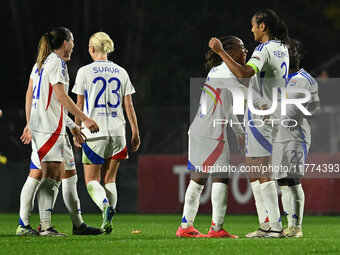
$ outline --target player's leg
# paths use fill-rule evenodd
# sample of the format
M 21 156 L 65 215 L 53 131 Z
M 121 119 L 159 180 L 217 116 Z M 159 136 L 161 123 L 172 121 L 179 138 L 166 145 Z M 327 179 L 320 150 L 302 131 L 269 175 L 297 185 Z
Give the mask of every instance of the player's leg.
M 74 157 L 71 144 L 67 135 L 65 141 L 64 155 L 65 171 L 63 175 L 62 182 L 62 189 L 63 199 L 69 215 L 73 224 L 73 235 L 97 235 L 102 233 L 102 229 L 92 227 L 85 224 L 82 218 L 80 205 L 80 201 L 78 197 L 77 188 L 77 184 L 78 178 L 75 166 Z
M 216 174 L 212 174 L 212 188 L 211 192 L 212 214 L 212 220 L 211 227 L 207 235 L 208 237 L 213 238 L 218 238 L 222 237 L 227 238 L 238 238 L 238 236 L 232 235 L 227 232 L 223 227 L 227 206 L 227 199 L 229 178 L 227 173 L 220 173 Z
M 82 160 L 84 168 L 85 182 L 88 192 L 90 196 L 95 203 L 99 208 L 102 212 L 109 204 L 109 202 L 106 196 L 105 188 L 100 184 L 101 180 L 101 170 L 104 163 L 105 163 L 104 154 L 106 147 L 109 142 L 108 137 L 103 137 L 101 138 L 96 138 L 88 139 L 83 145 L 83 153 Z
M 38 154 L 41 162 L 42 175 L 41 182 L 39 190 L 39 200 L 38 200 L 41 228 L 39 235 L 46 236 L 65 236 L 65 234 L 59 233 L 52 227 L 51 220 L 51 215 L 53 208 L 56 186 L 57 181 L 60 180 L 60 173 L 61 165 L 63 160 L 62 156 L 62 152 L 64 147 L 64 138 L 58 134 L 56 138 L 54 134 L 47 134 L 32 132 L 32 140 L 34 144 L 36 144 Z M 48 146 L 50 141 L 56 139 L 56 140 L 53 146 Z
M 185 194 L 184 206 L 183 207 L 183 213 L 181 223 L 176 233 L 176 236 L 181 237 L 204 237 L 204 235 L 194 228 L 193 224 L 199 208 L 201 194 L 206 182 L 209 175 L 204 173 L 192 172 L 190 174 L 191 178 Z
M 291 230 L 293 226 L 292 214 L 291 199 L 290 189 L 289 189 L 287 180 L 286 178 L 282 178 L 278 180 L 278 182 L 281 192 L 281 200 L 284 213 L 285 214 L 287 218 L 288 226 L 287 228 L 283 230 L 284 234 L 287 235 Z
M 109 142 L 107 145 L 104 155 L 104 157 L 106 160 L 102 168 L 103 172 L 104 188 L 110 204 L 115 211 L 116 208 L 118 196 L 117 194 L 116 179 L 117 174 L 121 159 L 122 160 L 128 158 L 126 143 L 126 138 L 123 136 L 111 136 L 108 138 Z
M 116 177 L 118 169 L 120 163 L 120 159 L 107 159 L 105 163 L 102 168 L 103 172 L 104 186 L 105 192 L 110 204 L 115 210 L 116 208 L 118 196 L 117 195 L 116 181 Z
M 294 176 L 290 175 L 287 181 L 288 181 L 288 187 L 290 191 L 291 197 L 292 219 L 292 223 L 293 227 L 291 231 L 287 234 L 287 237 L 302 237 L 302 226 L 304 207 L 305 199 L 305 195 L 301 184 L 300 177 L 298 176 Z
M 176 236 L 181 237 L 205 237 L 193 227 L 194 221 L 198 211 L 200 200 L 201 195 L 206 182 L 209 177 L 209 173 L 208 175 L 206 170 L 216 162 L 212 162 L 206 163 L 207 159 L 216 156 L 216 160 L 220 155 L 213 155 L 214 149 L 218 144 L 218 140 L 210 139 L 194 135 L 189 135 L 189 152 L 188 169 L 191 170 L 190 175 L 191 179 L 187 188 L 185 195 L 185 199 L 183 209 L 183 213 L 181 223 L 176 233 Z
M 40 169 L 33 168 L 31 163 L 31 168 L 27 179 L 21 191 L 20 198 L 19 225 L 16 231 L 16 235 L 36 235 L 39 233 L 30 227 L 30 216 L 34 206 L 34 200 L 38 189 L 40 184 L 41 173 Z
M 245 235 L 248 237 L 283 237 L 281 221 L 278 200 L 278 196 L 275 181 L 272 180 L 272 174 L 269 167 L 272 163 L 272 159 L 271 155 L 273 151 L 272 141 L 276 134 L 278 129 L 277 125 L 273 126 L 266 124 L 260 127 L 255 127 L 251 118 L 255 116 L 248 116 L 252 123 L 246 125 L 247 140 L 246 143 L 246 165 L 251 168 L 251 173 L 254 174 L 250 178 L 252 185 L 254 196 L 257 196 L 258 200 L 255 197 L 256 205 L 261 207 L 261 201 L 260 197 L 262 196 L 262 200 L 265 211 L 266 210 L 270 225 L 270 229 L 267 234 L 268 226 L 262 226 L 267 227 L 267 229 L 258 229 L 260 230 Z M 264 215 L 263 209 L 257 208 L 259 212 L 259 218 L 260 224 L 263 223 Z M 259 180 L 259 185 L 255 182 L 255 178 Z M 259 175 L 254 171 L 259 170 Z M 256 235 L 260 233 L 260 236 Z
M 270 142 L 272 135 L 272 129 L 269 125 L 264 125 L 260 127 L 255 127 L 253 121 L 254 119 L 258 119 L 261 117 L 249 113 L 248 108 L 247 110 L 248 114 L 245 114 L 245 122 L 249 124 L 245 125 L 246 147 L 246 154 L 245 163 L 248 170 L 247 172 L 250 182 L 254 197 L 256 209 L 257 210 L 259 225 L 260 223 L 259 229 L 253 232 L 248 233 L 246 237 L 250 238 L 257 237 L 261 237 L 265 236 L 270 228 L 269 220 L 261 188 L 260 178 L 264 178 L 261 174 L 261 168 L 264 164 L 268 165 L 270 163 L 270 158 L 272 151 L 272 146 Z

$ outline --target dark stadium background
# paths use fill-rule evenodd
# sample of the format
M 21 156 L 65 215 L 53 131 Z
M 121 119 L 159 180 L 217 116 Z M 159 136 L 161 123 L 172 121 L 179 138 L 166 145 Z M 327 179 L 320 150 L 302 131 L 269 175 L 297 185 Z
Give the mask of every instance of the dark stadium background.
M 20 190 L 27 176 L 30 158 L 30 146 L 25 146 L 18 141 L 25 124 L 24 102 L 29 75 L 35 60 L 37 45 L 41 35 L 56 26 L 64 26 L 72 30 L 75 40 L 75 46 L 72 59 L 68 64 L 71 90 L 77 69 L 91 61 L 88 51 L 88 39 L 95 32 L 104 31 L 110 35 L 115 44 L 115 50 L 111 57 L 112 60 L 126 69 L 137 92 L 133 98 L 141 132 L 142 145 L 139 152 L 131 155 L 129 160 L 122 163 L 118 176 L 119 203 L 120 211 L 127 212 L 137 212 L 137 170 L 138 154 L 187 154 L 187 132 L 189 125 L 189 85 L 190 77 L 204 77 L 207 72 L 204 68 L 204 55 L 208 49 L 208 42 L 211 36 L 236 35 L 242 39 L 250 54 L 256 45 L 251 32 L 250 18 L 257 9 L 272 8 L 283 18 L 288 26 L 290 35 L 302 41 L 305 46 L 305 69 L 316 77 L 339 77 L 340 73 L 340 1 L 309 1 L 305 0 L 285 1 L 232 1 L 178 0 L 172 1 L 150 0 L 145 1 L 131 0 L 118 1 L 104 0 L 93 1 L 87 0 L 82 1 L 4 0 L 0 2 L 1 41 L 1 71 L 0 107 L 3 111 L 3 117 L 0 121 L 0 155 L 7 157 L 7 164 L 0 159 L 0 174 L 2 182 L 0 189 L 0 212 L 18 212 Z M 312 121 L 313 135 L 312 152 L 334 153 L 338 151 L 339 139 L 339 83 L 325 84 L 321 82 L 319 88 L 322 105 L 326 111 L 318 120 Z M 79 181 L 78 183 L 83 212 L 97 212 L 85 189 L 81 165 L 78 164 Z M 65 211 L 60 198 L 55 209 L 60 212 Z M 235 153 L 235 141 L 231 138 L 231 149 Z M 76 160 L 80 162 L 78 150 Z

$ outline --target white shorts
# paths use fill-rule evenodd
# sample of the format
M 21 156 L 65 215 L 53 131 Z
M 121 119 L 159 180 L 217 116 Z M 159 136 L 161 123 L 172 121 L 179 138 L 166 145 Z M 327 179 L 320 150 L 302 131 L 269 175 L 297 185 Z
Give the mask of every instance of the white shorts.
M 272 124 L 266 123 L 262 125 L 262 121 L 260 120 L 260 116 L 252 114 L 248 109 L 245 115 L 245 137 L 246 153 L 246 157 L 263 157 L 272 155 L 273 145 L 273 141 L 278 131 L 279 125 L 276 124 L 272 126 Z
M 127 159 L 128 157 L 127 149 L 126 144 L 126 140 L 124 136 L 110 136 L 108 137 L 90 138 L 86 140 L 86 142 L 82 144 L 83 150 L 82 162 L 86 164 L 104 164 L 106 159 Z
M 229 165 L 230 155 L 229 145 L 228 145 L 227 141 L 223 141 L 195 135 L 191 134 L 189 137 L 189 148 L 188 169 L 193 170 L 197 172 L 210 173 L 218 173 L 222 172 L 225 173 Z
M 32 137 L 32 151 L 36 153 L 40 162 L 62 162 L 63 160 L 64 147 L 65 139 L 63 135 L 58 134 L 58 135 L 46 133 L 38 132 L 31 131 Z
M 273 152 L 272 163 L 274 171 L 273 178 L 277 179 L 286 178 L 290 174 L 299 176 L 303 176 L 305 167 L 306 160 L 309 148 L 309 144 L 302 142 L 292 140 L 294 141 L 290 141 L 283 143 L 279 143 L 275 142 L 273 148 Z
M 64 153 L 65 169 L 68 170 L 74 170 L 76 169 L 75 164 L 74 156 L 71 143 L 70 142 L 68 135 L 65 136 Z M 41 169 L 41 166 L 38 154 L 32 146 L 31 162 L 30 169 Z

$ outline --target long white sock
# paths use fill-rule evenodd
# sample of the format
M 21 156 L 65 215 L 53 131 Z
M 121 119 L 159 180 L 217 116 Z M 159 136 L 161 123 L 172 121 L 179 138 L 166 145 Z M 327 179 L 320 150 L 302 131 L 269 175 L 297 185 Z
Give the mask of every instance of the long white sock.
M 51 213 L 53 209 L 53 203 L 55 191 L 55 188 L 56 180 L 49 178 L 44 178 L 41 182 L 37 196 L 38 197 L 39 215 L 40 213 L 41 230 L 45 230 L 51 226 Z
M 21 191 L 20 200 L 20 206 L 19 217 L 20 215 L 19 223 L 20 225 L 25 226 L 30 225 L 30 216 L 34 206 L 34 199 L 37 191 L 39 187 L 40 182 L 41 181 L 31 177 L 28 177 Z
M 182 218 L 181 227 L 183 228 L 187 228 L 193 225 L 198 209 L 199 205 L 199 201 L 204 185 L 197 184 L 195 181 L 191 180 L 188 187 L 186 192 Z
M 281 200 L 284 212 L 285 215 L 287 216 L 288 226 L 289 227 L 293 226 L 292 214 L 291 197 L 291 191 L 289 187 L 287 186 L 280 186 L 281 192 L 282 193 Z
M 92 199 L 101 210 L 102 212 L 104 208 L 104 207 L 109 204 L 105 191 L 101 184 L 97 181 L 90 181 L 87 186 L 87 189 L 89 194 Z
M 266 209 L 268 212 L 268 217 L 270 222 L 271 230 L 276 231 L 282 231 L 282 227 L 280 214 L 278 202 L 278 195 L 275 181 L 270 181 L 268 182 L 262 183 L 260 184 L 263 197 L 264 204 Z
M 54 195 L 53 199 L 52 208 L 53 209 L 55 205 L 57 197 L 58 197 L 59 190 L 61 183 L 62 182 L 58 181 L 55 183 L 54 190 Z
M 227 206 L 227 199 L 228 185 L 224 183 L 218 182 L 213 182 L 212 187 L 211 195 L 212 209 L 212 227 L 214 231 L 218 231 L 222 229 L 225 217 Z
M 288 188 L 292 189 L 291 190 L 291 198 L 292 216 L 293 226 L 300 227 L 301 229 L 302 225 L 303 215 L 304 209 L 305 197 L 303 189 L 301 184 L 299 184 Z
M 104 185 L 104 190 L 105 188 L 106 195 L 111 206 L 115 209 L 117 204 L 117 192 L 116 183 L 114 182 L 112 183 L 108 183 Z
M 78 228 L 84 222 L 81 215 L 80 202 L 78 197 L 77 188 L 77 182 L 78 178 L 77 175 L 75 175 L 68 178 L 62 180 L 62 187 L 63 199 L 69 215 L 74 225 Z
M 270 227 L 269 223 L 267 218 L 268 216 L 263 199 L 261 188 L 259 180 L 253 182 L 251 182 L 251 186 L 253 193 L 255 201 L 256 208 L 258 216 L 258 218 L 261 229 L 266 230 L 268 230 Z

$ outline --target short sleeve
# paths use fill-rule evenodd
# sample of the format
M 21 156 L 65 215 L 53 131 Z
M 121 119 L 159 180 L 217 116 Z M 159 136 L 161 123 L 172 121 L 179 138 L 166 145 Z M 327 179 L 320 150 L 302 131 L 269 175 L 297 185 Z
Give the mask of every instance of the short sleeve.
M 128 74 L 126 72 L 127 77 L 125 85 L 125 91 L 124 96 L 127 95 L 134 94 L 135 92 L 135 90 L 131 82 Z
M 35 64 L 32 69 L 30 76 L 30 79 L 34 79 L 34 75 L 38 72 L 38 69 L 37 64 Z
M 58 58 L 56 60 L 55 58 L 55 63 L 50 72 L 50 82 L 52 86 L 58 83 L 60 83 L 65 85 L 69 82 L 68 81 L 66 73 L 67 72 L 66 67 L 66 63 L 62 60 Z
M 311 96 L 310 102 L 313 102 L 320 101 L 318 94 L 318 85 L 315 81 L 315 84 L 309 87 L 311 88 L 308 90 L 310 90 Z
M 84 76 L 82 70 L 83 69 L 79 69 L 77 73 L 77 74 L 74 86 L 72 90 L 73 93 L 80 95 L 84 95 L 85 93 L 86 88 L 85 87 L 85 81 Z
M 269 56 L 268 50 L 264 44 L 260 44 L 262 45 L 257 46 L 254 51 L 250 59 L 247 63 L 247 65 L 251 66 L 255 69 L 258 69 L 254 71 L 257 72 L 261 70 L 264 64 L 268 62 Z

